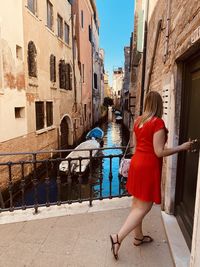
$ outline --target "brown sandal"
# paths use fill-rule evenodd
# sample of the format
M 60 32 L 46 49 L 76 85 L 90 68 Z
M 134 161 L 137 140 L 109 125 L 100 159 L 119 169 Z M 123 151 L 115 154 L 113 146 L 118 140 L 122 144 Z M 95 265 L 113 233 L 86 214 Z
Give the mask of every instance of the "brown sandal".
M 118 235 L 119 234 L 116 234 L 117 240 L 118 241 L 114 242 L 113 238 L 110 234 L 111 246 L 111 250 L 115 259 L 118 260 L 118 253 L 115 253 L 115 246 L 117 243 L 120 247 L 121 243 L 119 242 Z
M 145 235 L 145 237 L 144 235 L 142 239 L 135 238 L 136 241 L 140 241 L 140 242 L 136 244 L 137 243 L 132 243 L 136 246 L 139 246 L 145 243 L 151 243 L 153 240 L 153 238 L 147 235 Z

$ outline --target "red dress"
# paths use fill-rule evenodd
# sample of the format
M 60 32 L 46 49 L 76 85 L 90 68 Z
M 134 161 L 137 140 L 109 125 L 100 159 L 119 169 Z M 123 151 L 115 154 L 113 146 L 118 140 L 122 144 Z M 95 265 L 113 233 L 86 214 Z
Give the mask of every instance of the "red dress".
M 161 204 L 161 180 L 162 162 L 162 158 L 158 158 L 154 152 L 153 143 L 153 137 L 154 133 L 161 129 L 165 129 L 167 139 L 167 130 L 163 120 L 157 117 L 153 117 L 148 121 L 141 127 L 138 126 L 140 120 L 140 116 L 136 121 L 134 125 L 134 130 L 136 138 L 136 146 L 135 153 L 132 158 L 128 175 L 127 185 L 126 186 L 128 193 L 139 199 L 143 201 L 150 202 L 154 202 L 157 204 Z

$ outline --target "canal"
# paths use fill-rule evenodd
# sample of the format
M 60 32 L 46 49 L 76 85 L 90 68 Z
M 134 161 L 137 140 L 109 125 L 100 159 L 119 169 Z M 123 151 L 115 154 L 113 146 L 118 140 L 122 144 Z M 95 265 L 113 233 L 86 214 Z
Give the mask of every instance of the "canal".
M 92 198 L 106 197 L 119 195 L 119 189 L 121 195 L 125 194 L 125 181 L 119 179 L 118 171 L 119 167 L 119 157 L 112 158 L 112 163 L 110 166 L 110 158 L 103 158 L 104 156 L 113 155 L 119 155 L 123 153 L 122 149 L 117 149 L 114 147 L 126 146 L 129 139 L 129 134 L 122 123 L 116 123 L 114 113 L 110 112 L 107 121 L 99 125 L 104 132 L 104 137 L 103 139 L 104 143 L 103 147 L 107 148 L 109 147 L 113 147 L 113 149 L 105 149 L 98 153 L 101 158 L 93 159 L 91 170 L 82 175 L 72 178 L 70 182 L 66 179 L 61 179 L 60 194 L 60 200 L 65 201 L 87 199 L 92 195 Z M 47 189 L 48 191 L 49 203 L 56 203 L 58 199 L 57 173 L 55 165 L 51 163 L 51 167 L 48 171 L 48 182 L 47 184 L 46 173 L 39 179 L 37 186 L 37 196 L 39 204 L 46 204 Z M 34 187 L 32 183 L 26 188 L 24 195 L 24 201 L 25 206 L 34 205 Z M 21 194 L 20 194 L 14 198 L 14 207 L 22 206 Z M 110 188 L 110 179 L 112 175 L 112 185 Z M 91 191 L 91 180 L 92 182 L 92 194 Z M 48 189 L 46 188 L 48 183 Z

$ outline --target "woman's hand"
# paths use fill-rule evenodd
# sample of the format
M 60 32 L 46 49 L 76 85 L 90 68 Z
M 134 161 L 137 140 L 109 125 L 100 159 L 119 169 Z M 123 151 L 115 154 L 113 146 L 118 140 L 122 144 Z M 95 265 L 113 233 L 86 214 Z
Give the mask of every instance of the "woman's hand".
M 185 142 L 180 145 L 180 149 L 184 151 L 185 150 L 191 150 L 192 148 L 192 144 L 195 143 L 195 140 L 191 140 L 193 141 L 190 140 L 186 142 Z

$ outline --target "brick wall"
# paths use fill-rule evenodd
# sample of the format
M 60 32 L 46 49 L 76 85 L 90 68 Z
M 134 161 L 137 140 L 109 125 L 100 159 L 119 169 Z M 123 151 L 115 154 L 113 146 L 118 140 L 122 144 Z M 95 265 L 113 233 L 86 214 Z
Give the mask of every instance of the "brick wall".
M 168 48 L 168 53 L 166 58 L 166 62 L 164 62 L 164 58 L 166 41 L 167 11 L 168 1 L 162 0 L 156 2 L 157 3 L 148 24 L 147 47 L 146 67 L 145 78 L 145 88 L 147 88 L 147 80 L 152 59 L 158 21 L 162 18 L 162 26 L 159 35 L 154 62 L 150 83 L 150 90 L 154 90 L 158 91 L 163 95 L 166 87 L 168 91 L 167 107 L 168 109 L 164 118 L 169 129 L 168 147 L 171 147 L 177 145 L 179 140 L 181 94 L 181 85 L 183 78 L 181 72 L 181 65 L 180 60 L 187 58 L 190 55 L 197 53 L 200 42 L 198 39 L 195 44 L 192 44 L 191 39 L 192 33 L 199 27 L 200 15 L 200 1 L 196 0 L 192 1 L 171 0 L 169 37 Z M 174 205 L 176 181 L 177 161 L 177 156 L 166 158 L 163 173 L 163 198 L 167 203 L 165 208 L 170 214 L 174 209 Z M 132 65 L 132 91 L 136 91 L 136 108 L 135 112 L 136 118 L 139 114 L 141 90 L 142 64 L 142 57 L 136 71 Z M 137 34 L 136 33 L 137 27 L 135 27 L 134 42 L 132 43 L 136 43 Z M 136 7 L 136 24 L 137 22 L 137 5 Z M 134 78 L 133 73 L 136 74 Z

